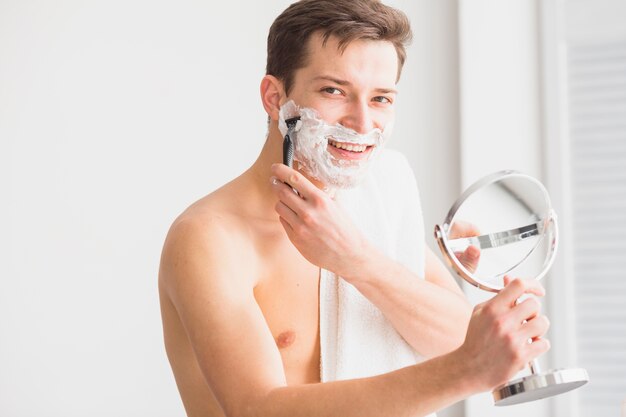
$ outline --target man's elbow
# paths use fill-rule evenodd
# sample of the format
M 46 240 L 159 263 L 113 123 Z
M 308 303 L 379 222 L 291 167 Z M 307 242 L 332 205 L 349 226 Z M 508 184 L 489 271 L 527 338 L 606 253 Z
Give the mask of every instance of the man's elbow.
M 282 408 L 278 406 L 280 394 L 279 392 L 283 387 L 277 387 L 271 389 L 261 390 L 246 398 L 240 398 L 236 401 L 229 404 L 222 404 L 222 408 L 226 417 L 270 417 L 278 415 L 276 411 Z

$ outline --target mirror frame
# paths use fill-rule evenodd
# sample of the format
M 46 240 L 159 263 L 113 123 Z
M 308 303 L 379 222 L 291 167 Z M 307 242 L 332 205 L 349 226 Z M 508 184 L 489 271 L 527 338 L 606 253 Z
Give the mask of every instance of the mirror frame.
M 535 279 L 540 281 L 550 269 L 555 259 L 558 246 L 558 225 L 556 214 L 552 208 L 549 194 L 543 184 L 535 178 L 517 171 L 511 170 L 503 170 L 486 176 L 476 182 L 466 189 L 455 202 L 449 211 L 442 225 L 436 225 L 434 232 L 435 238 L 442 253 L 449 266 L 460 276 L 472 285 L 483 290 L 496 293 L 501 290 L 481 284 L 473 276 L 473 274 L 462 265 L 448 246 L 448 241 L 447 234 L 451 223 L 458 210 L 467 199 L 477 191 L 505 178 L 518 177 L 529 180 L 537 185 L 547 196 L 549 209 L 549 218 L 545 219 L 550 223 L 554 230 L 554 238 L 552 242 L 552 255 L 547 264 L 545 263 L 542 271 Z

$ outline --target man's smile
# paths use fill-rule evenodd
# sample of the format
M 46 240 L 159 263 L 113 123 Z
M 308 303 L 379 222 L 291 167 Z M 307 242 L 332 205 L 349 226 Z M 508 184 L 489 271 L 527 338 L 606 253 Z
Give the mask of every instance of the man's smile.
M 359 144 L 340 142 L 329 139 L 328 142 L 328 149 L 329 153 L 339 159 L 359 160 L 367 158 L 373 149 L 374 145 Z

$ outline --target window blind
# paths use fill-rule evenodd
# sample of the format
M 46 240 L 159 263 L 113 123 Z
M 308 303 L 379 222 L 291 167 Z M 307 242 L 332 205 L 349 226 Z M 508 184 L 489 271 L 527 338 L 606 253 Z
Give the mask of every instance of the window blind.
M 613 417 L 620 415 L 620 404 L 626 397 L 626 40 L 612 42 L 590 42 L 568 45 L 569 124 L 570 128 L 572 211 L 573 215 L 575 302 L 577 321 L 577 348 L 579 365 L 587 368 L 591 382 L 579 392 L 580 416 Z

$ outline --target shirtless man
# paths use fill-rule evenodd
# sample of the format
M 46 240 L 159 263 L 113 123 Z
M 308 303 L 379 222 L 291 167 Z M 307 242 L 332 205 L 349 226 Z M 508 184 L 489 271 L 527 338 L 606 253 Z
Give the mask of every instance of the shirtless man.
M 272 25 L 268 42 L 268 72 L 261 82 L 261 101 L 269 117 L 269 133 L 259 159 L 239 177 L 189 207 L 172 225 L 164 246 L 159 277 L 159 285 L 166 350 L 188 416 L 260 416 L 347 416 L 424 416 L 478 392 L 491 389 L 508 380 L 530 360 L 550 348 L 542 336 L 549 327 L 534 298 L 516 305 L 516 300 L 524 293 L 544 294 L 539 284 L 514 279 L 497 296 L 472 311 L 459 288 L 432 252 L 426 248 L 425 277 L 419 277 L 368 242 L 333 197 L 323 190 L 328 185 L 305 170 L 292 169 L 282 164 L 283 136 L 278 126 L 280 108 L 291 99 L 301 107 L 315 109 L 325 122 L 342 125 L 361 134 L 386 127 L 393 119 L 397 82 L 404 59 L 404 44 L 411 35 L 405 15 L 374 0 L 303 0 L 289 7 Z M 374 304 L 412 348 L 427 360 L 379 376 L 320 383 L 319 283 L 321 268 L 338 274 Z M 328 150 L 337 160 L 347 155 L 328 145 Z

